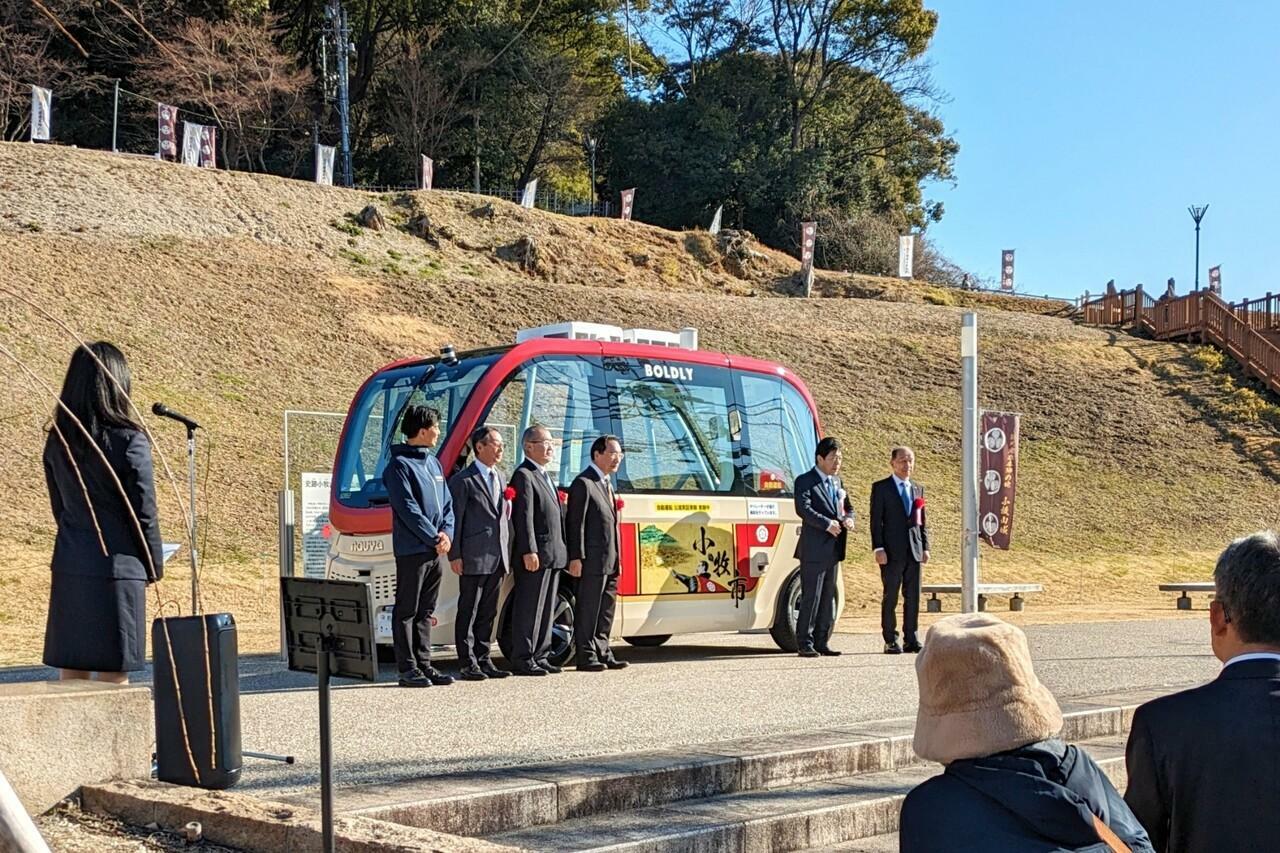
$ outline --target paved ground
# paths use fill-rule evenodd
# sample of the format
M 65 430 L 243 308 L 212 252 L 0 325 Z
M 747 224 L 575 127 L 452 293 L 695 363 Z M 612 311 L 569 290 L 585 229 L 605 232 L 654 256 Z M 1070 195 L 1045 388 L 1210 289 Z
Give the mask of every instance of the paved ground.
M 832 644 L 846 653 L 842 657 L 807 660 L 780 653 L 767 636 L 720 634 L 690 637 L 658 649 L 633 649 L 620 644 L 620 656 L 634 663 L 628 670 L 595 674 L 566 671 L 563 675 L 415 690 L 399 689 L 384 667 L 385 684 L 339 684 L 333 694 L 335 776 L 340 785 L 466 769 L 507 766 L 552 759 L 812 729 L 914 714 L 917 699 L 912 656 L 882 656 L 878 636 L 839 633 Z M 1167 620 L 1028 626 L 1037 672 L 1059 698 L 1121 690 L 1176 687 L 1212 679 L 1220 668 L 1208 649 L 1206 624 L 1200 620 Z M 241 789 L 268 796 L 310 789 L 318 782 L 317 705 L 313 676 L 287 672 L 274 658 L 254 656 L 240 660 L 244 749 L 297 755 L 298 763 L 291 766 L 247 758 Z M 0 681 L 49 678 L 48 668 L 0 670 Z

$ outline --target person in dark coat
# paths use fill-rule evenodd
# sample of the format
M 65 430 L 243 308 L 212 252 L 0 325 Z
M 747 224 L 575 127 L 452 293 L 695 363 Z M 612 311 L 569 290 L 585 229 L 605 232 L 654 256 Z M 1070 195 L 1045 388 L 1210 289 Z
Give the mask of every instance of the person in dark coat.
M 503 458 L 504 444 L 501 434 L 494 428 L 482 426 L 473 431 L 469 440 L 475 455 L 474 461 L 449 479 L 455 518 L 455 534 L 449 556 L 452 571 L 459 576 L 459 596 L 454 632 L 461 678 L 471 681 L 506 678 L 510 673 L 495 666 L 490 658 L 493 627 L 496 618 L 499 588 L 510 567 L 509 517 L 511 504 L 506 494 L 507 485 L 498 465 Z
M 429 450 L 438 442 L 440 431 L 437 412 L 422 405 L 406 406 L 400 426 L 407 443 L 392 446 L 383 479 L 392 513 L 392 541 L 396 564 L 396 588 L 393 612 L 393 644 L 399 675 L 399 685 L 405 687 L 443 686 L 452 683 L 453 678 L 432 667 L 430 655 L 430 629 L 444 567 L 454 531 L 454 520 L 451 496 L 438 460 Z
M 61 669 L 62 679 L 89 678 L 118 683 L 128 682 L 128 672 L 144 669 L 146 632 L 145 588 L 163 575 L 163 550 L 158 522 L 150 441 L 135 418 L 129 399 L 131 380 L 129 366 L 120 350 L 110 343 L 100 342 L 78 347 L 73 353 L 43 453 L 43 463 L 57 532 L 51 561 L 52 581 L 43 655 L 44 664 Z
M 512 628 L 513 652 L 513 671 L 520 676 L 539 676 L 558 673 L 562 670 L 549 660 L 554 605 L 556 601 L 559 576 L 568 561 L 564 535 L 564 507 L 547 467 L 554 457 L 555 441 L 548 427 L 535 424 L 527 428 L 522 438 L 525 459 L 512 473 L 511 484 L 514 494 L 512 505 L 512 562 L 514 577 Z
M 839 656 L 841 652 L 829 647 L 829 641 L 834 627 L 840 564 L 845 557 L 848 533 L 854 526 L 853 506 L 838 475 L 842 462 L 842 450 L 838 439 L 828 436 L 818 442 L 815 452 L 815 467 L 795 478 L 794 503 L 801 525 L 794 555 L 800 562 L 801 591 L 796 631 L 798 653 L 800 657 Z
M 1127 849 L 1139 853 L 1153 851 L 1145 830 L 1100 768 L 1083 749 L 1056 739 L 1064 723 L 1057 701 L 1035 676 L 1024 632 L 988 613 L 947 616 L 933 625 L 916 664 L 919 704 L 913 747 L 919 758 L 944 764 L 946 770 L 910 791 L 900 811 L 900 853 L 960 853 L 1081 851 L 1105 853 Z
M 1193 689 L 1165 696 L 1140 706 L 1135 713 L 1126 750 L 1128 782 L 1125 799 L 1151 835 L 1155 848 L 1163 853 L 1204 853 L 1239 850 L 1280 851 L 1280 535 L 1266 530 L 1235 541 L 1220 556 L 1214 571 L 1215 598 L 1210 605 L 1211 646 L 1223 667 L 1216 680 Z
M 594 672 L 627 668 L 628 662 L 616 658 L 609 643 L 616 605 L 618 581 L 621 569 L 621 550 L 618 503 L 613 480 L 624 456 L 619 437 L 603 434 L 591 444 L 592 463 L 570 484 L 566 517 L 566 542 L 569 561 L 567 567 L 568 574 L 578 579 L 575 618 L 576 668 L 580 671 Z
M 915 462 L 913 449 L 899 445 L 891 450 L 891 476 L 872 484 L 869 523 L 874 558 L 880 569 L 882 584 L 881 623 L 885 654 L 918 653 L 921 649 L 917 636 L 923 565 L 929 561 L 929 538 L 924 501 L 924 487 L 911 480 Z M 903 598 L 903 646 L 898 643 L 896 612 L 899 591 Z

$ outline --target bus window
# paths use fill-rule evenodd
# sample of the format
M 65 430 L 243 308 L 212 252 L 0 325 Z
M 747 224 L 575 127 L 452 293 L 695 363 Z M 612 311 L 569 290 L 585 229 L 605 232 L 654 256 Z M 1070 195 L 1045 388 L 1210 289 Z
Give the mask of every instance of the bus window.
M 559 444 L 555 457 L 555 470 L 550 472 L 557 483 L 567 486 L 590 462 L 590 446 L 595 437 L 609 430 L 609 410 L 602 372 L 598 360 L 586 357 L 560 356 L 535 358 L 522 365 L 505 381 L 482 422 L 499 429 L 507 448 L 499 467 L 507 478 L 524 457 L 520 438 L 528 424 L 539 423 L 547 427 Z
M 795 477 L 812 467 L 817 438 L 813 417 L 807 404 L 792 385 L 775 377 L 748 373 L 740 373 L 741 395 L 744 424 L 740 462 L 743 478 L 749 490 L 757 494 L 791 495 Z
M 626 455 L 618 475 L 620 491 L 698 492 L 728 494 L 738 493 L 729 416 L 732 397 L 726 369 L 699 365 L 654 365 L 631 359 L 610 359 L 614 385 L 618 429 Z

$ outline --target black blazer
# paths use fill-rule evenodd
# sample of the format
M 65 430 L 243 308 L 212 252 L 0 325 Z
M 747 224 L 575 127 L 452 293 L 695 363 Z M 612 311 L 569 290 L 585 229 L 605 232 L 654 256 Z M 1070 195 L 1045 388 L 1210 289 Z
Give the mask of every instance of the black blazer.
M 589 467 L 574 479 L 569 491 L 566 524 L 566 541 L 569 561 L 581 559 L 583 575 L 612 575 L 620 572 L 619 523 L 616 503 L 610 502 L 605 484 L 593 467 Z
M 157 513 L 151 446 L 145 434 L 134 429 L 114 427 L 106 429 L 101 448 L 120 485 L 104 467 L 102 457 L 91 448 L 76 453 L 80 477 L 71 465 L 61 439 L 51 430 L 42 455 L 52 509 L 57 528 L 51 566 L 54 573 L 110 578 L 155 581 L 163 576 L 163 553 Z
M 803 562 L 836 563 L 844 559 L 847 545 L 847 531 L 843 529 L 837 536 L 831 536 L 827 529 L 832 521 L 841 522 L 845 517 L 853 515 L 853 507 L 839 477 L 833 477 L 840 506 L 833 505 L 820 473 L 814 467 L 796 478 L 794 492 L 795 509 L 802 522 L 794 556 Z
M 1162 697 L 1139 707 L 1134 716 L 1126 750 L 1128 785 L 1125 800 L 1149 833 L 1156 850 L 1177 853 L 1280 850 L 1280 661 L 1260 659 L 1227 665 L 1215 680 L 1198 688 Z
M 476 463 L 472 463 L 451 477 L 448 484 L 452 501 L 455 532 L 448 555 L 450 561 L 462 559 L 464 575 L 487 575 L 506 572 L 509 567 L 510 543 L 509 519 L 510 503 L 503 494 L 507 484 L 500 470 L 493 469 L 498 482 L 498 497 L 496 503 L 490 488 Z
M 929 538 L 927 526 L 927 512 L 923 507 L 920 512 L 921 524 L 915 524 L 915 512 L 907 513 L 904 507 L 893 477 L 891 476 L 872 484 L 870 508 L 870 531 L 873 550 L 883 548 L 891 562 L 912 559 L 918 562 L 923 559 L 923 552 L 929 550 Z M 912 500 L 924 497 L 925 489 L 912 481 Z
M 540 567 L 544 569 L 561 569 L 567 564 L 567 551 L 564 534 L 564 509 L 559 499 L 559 495 L 548 479 L 535 464 L 527 459 L 512 472 L 511 485 L 515 492 L 512 515 L 512 537 L 513 545 L 512 564 L 519 566 L 525 554 L 534 553 L 538 555 Z

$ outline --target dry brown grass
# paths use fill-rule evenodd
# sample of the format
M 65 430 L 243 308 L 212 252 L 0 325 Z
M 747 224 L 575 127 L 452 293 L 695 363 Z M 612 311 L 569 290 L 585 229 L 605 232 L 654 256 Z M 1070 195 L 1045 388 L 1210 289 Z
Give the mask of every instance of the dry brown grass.
M 1230 537 L 1279 522 L 1280 487 L 1273 431 L 1224 421 L 1212 383 L 1191 392 L 1152 371 L 1189 350 L 1092 329 L 1030 311 L 1037 302 L 955 293 L 957 306 L 926 305 L 927 288 L 892 280 L 820 273 L 817 292 L 869 298 L 791 299 L 796 261 L 764 249 L 760 276 L 745 281 L 706 261 L 706 235 L 677 234 L 637 223 L 569 219 L 496 202 L 493 223 L 469 215 L 481 200 L 455 193 L 416 194 L 439 234 L 439 249 L 400 230 L 349 234 L 332 226 L 370 201 L 370 195 L 261 176 L 209 172 L 46 147 L 0 144 L 0 266 L 4 280 L 89 336 L 115 340 L 131 357 L 138 401 L 164 400 L 208 425 L 199 502 L 208 543 L 204 576 L 206 605 L 235 612 L 245 650 L 275 647 L 275 491 L 282 484 L 281 411 L 287 408 L 345 410 L 358 383 L 390 359 L 454 343 L 459 350 L 511 340 L 517 328 L 568 319 L 668 328 L 698 326 L 704 347 L 773 359 L 795 368 L 817 397 L 825 428 L 847 442 L 845 478 L 862 508 L 872 479 L 887 474 L 887 448 L 899 441 L 916 446 L 920 479 L 930 490 L 935 543 L 931 578 L 954 580 L 958 564 L 959 365 L 957 335 L 963 303 L 979 302 L 984 405 L 1024 412 L 1023 466 L 1013 552 L 984 555 L 987 578 L 1043 582 L 1047 592 L 1031 607 L 1057 608 L 1090 599 L 1105 607 L 1172 608 L 1153 588 L 1158 579 L 1206 577 L 1214 555 Z M 38 660 L 47 592 L 47 560 L 53 530 L 38 457 L 50 401 L 30 391 L 7 362 L 0 371 L 0 460 L 8 476 L 8 495 L 0 514 L 0 664 Z M 0 298 L 0 338 L 56 386 L 73 344 L 17 301 Z M 855 558 L 847 572 L 852 614 L 876 601 L 875 571 Z M 526 234 L 544 249 L 545 270 L 528 274 L 496 254 Z M 183 478 L 182 430 L 156 424 L 160 448 Z M 166 539 L 176 539 L 179 522 L 172 488 L 160 492 Z M 187 581 L 179 564 L 163 586 L 166 597 L 185 602 Z M 375 197 L 394 227 L 409 209 Z M 312 461 L 327 464 L 332 453 L 318 438 Z

